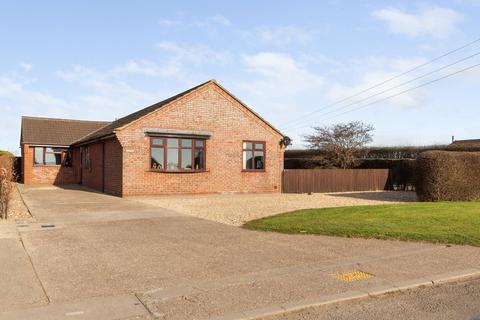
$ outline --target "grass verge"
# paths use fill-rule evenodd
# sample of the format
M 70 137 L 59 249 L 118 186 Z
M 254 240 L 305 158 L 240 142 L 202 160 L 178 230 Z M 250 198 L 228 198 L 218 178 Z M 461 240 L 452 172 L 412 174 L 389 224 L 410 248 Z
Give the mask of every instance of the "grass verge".
M 334 236 L 423 241 L 480 246 L 480 200 L 471 202 L 452 202 L 418 203 L 394 205 L 360 206 L 335 208 L 307 209 L 282 214 L 251 221 L 243 226 L 248 229 L 288 233 L 317 234 Z

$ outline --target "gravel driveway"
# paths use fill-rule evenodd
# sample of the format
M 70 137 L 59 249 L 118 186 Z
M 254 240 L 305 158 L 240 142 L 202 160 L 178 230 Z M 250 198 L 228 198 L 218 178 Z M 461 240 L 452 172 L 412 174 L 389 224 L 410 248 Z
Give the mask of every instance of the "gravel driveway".
M 383 191 L 379 192 L 363 192 L 319 194 L 236 194 L 194 195 L 134 197 L 134 200 L 164 208 L 170 209 L 185 214 L 236 226 L 240 226 L 248 221 L 276 214 L 307 208 L 319 208 L 396 203 L 406 203 L 416 201 L 416 196 L 414 192 L 394 192 Z

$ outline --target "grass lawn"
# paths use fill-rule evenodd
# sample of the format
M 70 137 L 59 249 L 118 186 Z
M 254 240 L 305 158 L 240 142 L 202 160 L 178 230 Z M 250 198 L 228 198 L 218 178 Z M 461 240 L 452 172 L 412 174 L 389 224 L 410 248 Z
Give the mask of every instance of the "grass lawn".
M 480 246 L 480 201 L 472 202 L 453 202 L 417 203 L 394 205 L 361 206 L 349 207 L 314 209 L 308 209 L 291 212 L 247 222 L 244 227 L 248 229 L 287 233 L 318 234 L 336 236 L 410 240 L 436 242 L 467 245 Z

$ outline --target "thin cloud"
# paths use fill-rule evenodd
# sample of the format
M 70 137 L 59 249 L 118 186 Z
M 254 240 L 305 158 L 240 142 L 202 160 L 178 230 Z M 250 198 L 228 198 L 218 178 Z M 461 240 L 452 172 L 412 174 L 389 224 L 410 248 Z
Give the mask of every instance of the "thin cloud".
M 29 63 L 23 62 L 22 62 L 19 64 L 22 69 L 27 72 L 29 72 L 33 67 L 33 65 Z
M 303 67 L 299 62 L 289 55 L 283 53 L 271 52 L 262 52 L 252 55 L 243 55 L 242 59 L 248 71 L 254 73 L 270 80 L 273 80 L 285 82 L 293 91 L 301 91 L 306 90 L 314 86 L 322 85 L 324 81 L 322 77 L 310 72 L 307 68 Z
M 171 59 L 185 63 L 200 64 L 225 64 L 231 60 L 231 56 L 229 52 L 224 50 L 217 50 L 213 49 L 208 46 L 200 44 L 184 44 L 173 42 L 163 41 L 156 44 L 156 47 L 161 50 L 170 54 Z
M 208 17 L 207 20 L 208 21 L 212 23 L 224 26 L 228 26 L 232 25 L 231 21 L 229 19 L 222 15 L 213 15 L 215 16 Z
M 178 68 L 173 65 L 169 64 L 164 64 L 160 65 L 147 60 L 141 60 L 139 61 L 131 60 L 122 65 L 117 67 L 112 70 L 113 73 L 126 74 L 140 75 L 150 77 L 176 77 L 179 72 Z
M 312 41 L 313 37 L 312 33 L 304 29 L 292 26 L 282 26 L 278 27 L 260 27 L 253 33 L 254 37 L 264 43 L 274 45 L 280 46 L 284 46 L 294 44 L 300 44 L 304 45 Z
M 95 69 L 79 65 L 75 66 L 71 70 L 58 72 L 57 75 L 64 80 L 81 86 L 87 89 L 86 93 L 76 96 L 77 104 L 83 106 L 83 110 L 95 111 L 96 115 L 102 112 L 106 116 L 125 114 L 135 109 L 151 103 L 158 97 L 150 92 L 136 88 L 127 82 L 127 77 L 134 68 L 131 63 L 126 63 L 127 69 L 124 67 L 117 67 L 101 72 Z M 124 71 L 129 70 L 129 72 Z
M 59 107 L 67 106 L 67 103 L 61 99 L 57 98 L 53 96 L 39 91 L 27 89 L 26 84 L 30 81 L 23 81 L 9 77 L 4 77 L 0 77 L 0 98 L 10 102 L 15 102 L 15 104 L 26 106 L 34 106 L 38 107 L 38 105 L 46 106 Z
M 367 89 L 391 78 L 426 61 L 426 59 L 420 57 L 412 58 L 402 58 L 392 59 L 375 57 L 358 63 L 372 67 L 367 71 L 363 72 L 356 84 L 351 85 L 347 85 L 339 83 L 333 83 L 328 90 L 328 94 L 332 101 L 337 101 Z M 377 87 L 339 106 L 354 102 L 365 98 L 371 95 L 379 94 L 363 103 L 368 103 L 406 89 L 410 86 L 400 87 L 384 94 L 379 93 L 396 86 L 414 77 L 410 76 L 407 78 L 399 78 Z M 412 91 L 394 98 L 383 104 L 396 107 L 417 107 L 423 102 L 425 95 L 420 91 Z M 352 106 L 352 108 L 362 105 L 362 102 L 358 105 Z
M 297 112 L 301 111 L 302 106 L 309 105 L 305 102 L 313 98 L 323 89 L 325 81 L 323 77 L 313 72 L 305 65 L 288 54 L 276 52 L 259 52 L 259 53 L 248 55 L 243 55 L 241 59 L 246 75 L 245 79 L 233 81 L 238 90 L 255 105 L 260 106 L 264 111 L 269 113 L 272 121 L 285 121 Z
M 183 24 L 181 20 L 171 19 L 164 18 L 160 18 L 157 23 L 163 27 L 169 28 L 179 26 Z
M 12 94 L 20 93 L 22 91 L 23 85 L 17 81 L 13 80 L 12 78 L 6 77 L 0 77 L 0 97 L 7 97 Z
M 394 8 L 390 8 L 379 10 L 372 12 L 373 17 L 386 23 L 389 29 L 389 31 L 395 34 L 401 34 L 410 37 L 430 36 L 436 38 L 444 38 L 448 37 L 457 31 L 457 25 L 463 20 L 463 16 L 458 12 L 448 8 L 434 7 L 415 13 L 410 13 Z
M 218 15 L 209 16 L 203 19 L 189 19 L 186 17 L 181 17 L 172 19 L 170 18 L 161 18 L 157 21 L 159 25 L 165 28 L 178 28 L 182 27 L 183 28 L 188 27 L 186 28 L 209 27 L 228 27 L 232 25 L 232 22 L 228 18 L 220 14 L 216 14 Z
M 8 149 L 18 154 L 19 151 L 17 147 L 20 135 L 20 120 L 22 115 L 63 117 L 67 117 L 71 116 L 72 105 L 63 100 L 48 93 L 32 89 L 29 85 L 34 82 L 33 79 L 20 79 L 9 76 L 0 75 L 0 114 L 3 114 L 0 118 L 0 127 L 4 129 L 0 139 L 0 146 Z

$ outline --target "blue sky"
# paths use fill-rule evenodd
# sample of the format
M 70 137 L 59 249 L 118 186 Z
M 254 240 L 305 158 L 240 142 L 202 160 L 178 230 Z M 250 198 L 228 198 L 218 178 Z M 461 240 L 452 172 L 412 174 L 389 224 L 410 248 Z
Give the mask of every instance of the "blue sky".
M 376 127 L 373 145 L 422 145 L 448 142 L 454 134 L 458 139 L 480 138 L 478 102 L 480 98 L 480 67 L 456 76 L 363 109 L 343 114 L 335 110 L 343 104 L 327 109 L 321 108 L 480 37 L 480 0 L 402 2 L 396 1 L 331 1 L 134 1 L 14 1 L 0 3 L 0 126 L 3 130 L 0 139 L 0 148 L 18 152 L 20 121 L 22 115 L 100 120 L 112 120 L 164 99 L 199 83 L 214 78 L 294 140 L 294 147 L 303 147 L 302 135 L 310 132 L 312 126 L 360 120 Z M 418 76 L 480 51 L 480 42 L 465 49 L 369 92 L 375 94 Z M 403 90 L 480 62 L 480 55 L 462 63 L 374 98 L 368 102 Z M 320 111 L 295 123 L 291 121 L 318 109 Z M 348 101 L 364 98 L 367 94 Z

